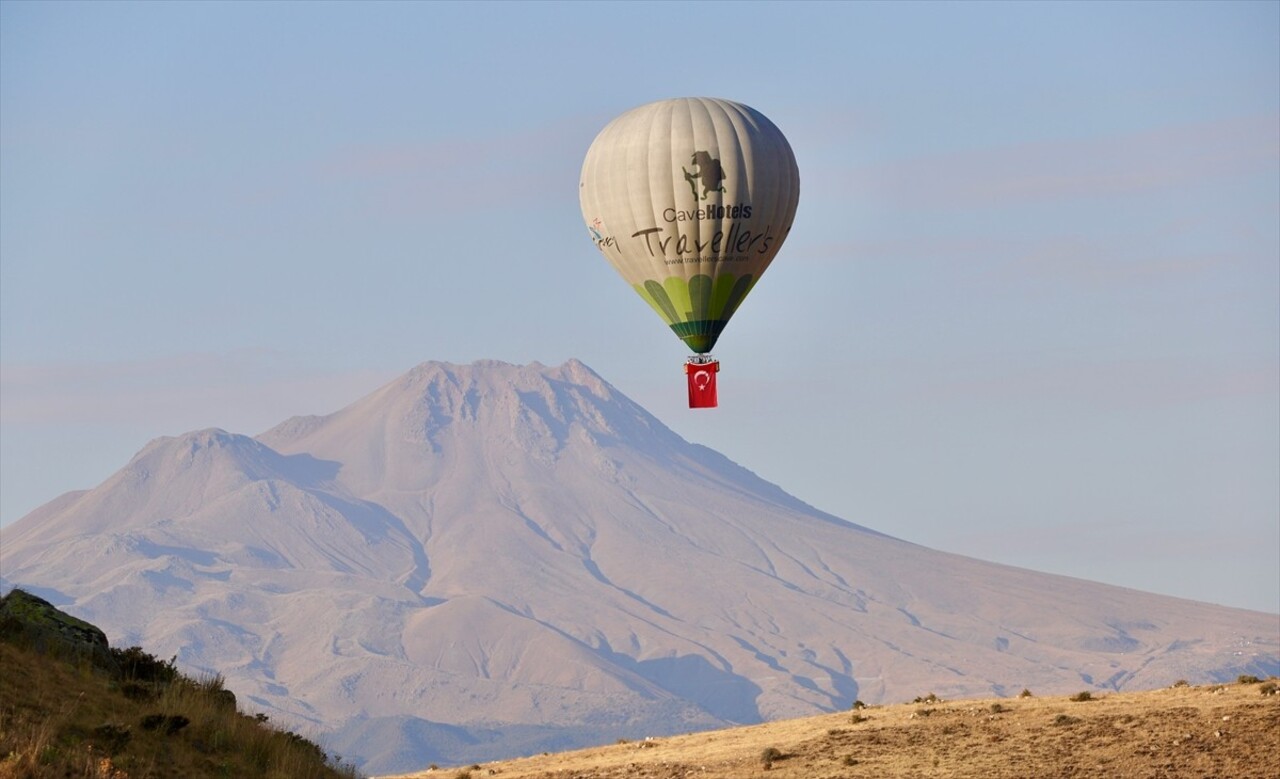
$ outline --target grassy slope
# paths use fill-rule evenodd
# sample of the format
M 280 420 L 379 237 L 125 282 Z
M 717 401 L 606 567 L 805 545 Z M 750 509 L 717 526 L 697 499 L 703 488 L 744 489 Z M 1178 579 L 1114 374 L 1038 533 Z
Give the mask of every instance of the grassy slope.
M 236 711 L 219 679 L 197 681 L 180 677 L 168 683 L 138 682 L 101 670 L 84 660 L 68 661 L 12 643 L 0 642 L 0 778 L 42 779 L 46 777 L 93 777 L 103 779 L 141 779 L 221 777 L 279 777 L 283 779 L 325 779 L 356 776 L 353 769 L 331 766 L 316 745 Z
M 415 777 L 497 776 L 505 779 L 568 779 L 572 777 L 656 779 L 742 779 L 749 777 L 840 779 L 899 777 L 977 777 L 995 779 L 1037 777 L 1110 777 L 1275 779 L 1280 773 L 1280 695 L 1263 693 L 1267 685 L 1253 683 L 1114 694 L 1079 702 L 1065 697 L 933 702 L 871 707 L 858 711 L 492 763 L 469 769 L 448 769 L 408 775 Z M 765 756 L 778 753 L 766 766 Z

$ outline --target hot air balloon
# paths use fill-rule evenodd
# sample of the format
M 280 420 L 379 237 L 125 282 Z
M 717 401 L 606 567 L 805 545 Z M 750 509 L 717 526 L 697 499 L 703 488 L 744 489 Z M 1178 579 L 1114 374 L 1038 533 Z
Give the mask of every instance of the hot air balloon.
M 715 378 L 719 366 L 710 353 L 730 319 L 779 251 L 790 229 L 798 203 L 799 179 L 795 158 L 785 137 L 767 117 L 747 105 L 714 98 L 678 98 L 651 103 L 631 110 L 614 119 L 598 134 L 586 154 L 580 181 L 580 206 L 591 238 L 607 260 L 695 354 L 687 363 L 690 407 L 717 406 Z

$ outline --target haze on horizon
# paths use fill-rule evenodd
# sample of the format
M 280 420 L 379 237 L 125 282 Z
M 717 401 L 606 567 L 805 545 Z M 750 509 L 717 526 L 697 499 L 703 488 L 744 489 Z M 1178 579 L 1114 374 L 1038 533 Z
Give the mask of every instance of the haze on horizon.
M 577 357 L 688 439 L 711 447 L 822 510 L 902 539 L 988 560 L 1220 604 L 1280 612 L 1280 4 L 1241 2 L 1118 4 L 856 3 L 420 3 L 9 3 L 0 4 L 0 523 L 8 524 L 66 491 L 96 486 L 153 438 L 212 426 L 253 435 L 295 414 L 329 413 L 424 360 L 558 363 Z M 682 346 L 593 250 L 578 213 L 575 184 L 586 147 L 609 118 L 650 100 L 684 95 L 719 96 L 758 107 L 786 133 L 800 163 L 801 203 L 789 241 L 721 339 L 721 409 L 701 414 L 683 409 Z

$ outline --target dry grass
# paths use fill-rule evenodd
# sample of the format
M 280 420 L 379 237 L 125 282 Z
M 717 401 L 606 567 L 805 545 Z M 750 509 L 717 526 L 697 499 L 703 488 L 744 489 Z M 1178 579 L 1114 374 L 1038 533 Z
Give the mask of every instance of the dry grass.
M 994 700 L 946 701 L 870 707 L 857 711 L 491 763 L 469 772 L 473 778 L 496 776 L 505 779 L 744 779 L 748 777 L 830 779 L 902 777 L 979 777 L 989 779 L 1080 777 L 1186 779 L 1276 779 L 1280 774 L 1280 694 L 1264 694 L 1266 682 L 1202 687 L 1181 686 L 1157 691 L 1096 695 L 1075 702 L 1066 697 L 1023 697 Z M 457 768 L 404 775 L 416 779 L 454 777 Z
M 217 676 L 193 680 L 179 676 L 165 683 L 141 683 L 122 680 L 86 662 L 70 662 L 0 641 L 0 779 L 38 779 L 72 777 L 100 779 L 142 779 L 218 777 L 261 777 L 285 779 L 349 779 L 358 775 L 352 768 L 328 764 L 325 755 L 314 744 L 239 712 Z

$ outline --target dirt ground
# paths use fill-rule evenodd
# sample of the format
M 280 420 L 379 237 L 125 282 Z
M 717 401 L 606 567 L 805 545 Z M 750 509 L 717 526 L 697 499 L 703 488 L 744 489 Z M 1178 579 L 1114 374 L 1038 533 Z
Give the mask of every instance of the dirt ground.
M 1080 777 L 1235 779 L 1280 779 L 1280 697 L 1262 684 L 1231 684 L 1100 695 L 1081 701 L 1058 697 L 926 702 L 869 707 L 855 711 L 732 729 L 618 744 L 584 750 L 402 775 L 401 779 L 483 779 L 492 775 L 504 779 L 687 779 L 792 779 L 932 777 L 992 779 Z

